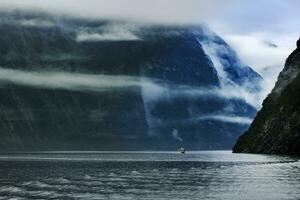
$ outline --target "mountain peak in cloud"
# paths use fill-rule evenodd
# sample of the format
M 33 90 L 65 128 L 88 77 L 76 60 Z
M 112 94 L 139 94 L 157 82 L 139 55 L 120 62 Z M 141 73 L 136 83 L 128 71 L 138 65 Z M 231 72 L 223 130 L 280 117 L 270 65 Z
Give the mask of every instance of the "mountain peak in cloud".
M 0 14 L 0 32 L 4 34 L 0 38 L 0 72 L 1 94 L 7 98 L 0 98 L 0 118 L 6 119 L 5 124 L 0 128 L 5 135 L 0 142 L 1 147 L 29 148 L 33 147 L 53 149 L 61 148 L 67 150 L 77 149 L 128 150 L 160 149 L 165 150 L 175 149 L 180 145 L 187 146 L 191 149 L 222 149 L 231 147 L 237 136 L 247 128 L 249 120 L 254 117 L 258 102 L 256 96 L 261 78 L 256 72 L 239 60 L 233 49 L 219 36 L 201 25 L 153 25 L 148 24 L 136 26 L 132 21 L 116 26 L 117 20 L 82 19 L 46 14 L 5 12 Z M 77 40 L 82 33 L 97 34 L 97 37 Z M 39 26 L 38 22 L 49 22 Z M 132 34 L 138 38 L 132 38 Z

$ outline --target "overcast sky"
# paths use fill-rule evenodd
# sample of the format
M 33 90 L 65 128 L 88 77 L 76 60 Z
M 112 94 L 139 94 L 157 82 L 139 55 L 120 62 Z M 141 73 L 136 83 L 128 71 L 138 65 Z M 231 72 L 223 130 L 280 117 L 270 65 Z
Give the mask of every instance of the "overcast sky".
M 285 59 L 295 47 L 295 43 L 300 35 L 300 0 L 0 0 L 0 9 L 29 9 L 44 10 L 54 13 L 71 15 L 85 17 L 116 19 L 129 19 L 145 23 L 190 24 L 206 23 L 212 30 L 216 32 L 235 48 L 242 60 L 264 76 L 271 83 L 270 88 L 274 83 L 279 71 L 282 69 Z M 275 47 L 269 43 L 278 45 Z

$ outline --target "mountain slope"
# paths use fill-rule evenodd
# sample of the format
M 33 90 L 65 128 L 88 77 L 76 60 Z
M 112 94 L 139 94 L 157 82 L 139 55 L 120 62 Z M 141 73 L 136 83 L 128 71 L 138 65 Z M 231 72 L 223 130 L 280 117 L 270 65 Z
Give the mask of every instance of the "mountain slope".
M 263 153 L 282 154 L 300 154 L 300 93 L 300 39 L 297 43 L 297 48 L 287 59 L 284 69 L 280 74 L 277 82 L 271 94 L 264 101 L 262 110 L 257 115 L 257 116 L 247 132 L 239 138 L 233 150 L 235 152 Z
M 3 12 L 1 16 L 0 36 L 0 138 L 0 146 L 4 149 L 80 150 L 109 149 L 119 150 L 130 149 L 140 150 L 145 149 L 173 149 L 183 145 L 191 149 L 219 149 L 230 148 L 235 140 L 248 126 L 257 111 L 253 104 L 240 96 L 241 92 L 254 95 L 259 89 L 260 76 L 249 67 L 240 62 L 235 53 L 222 39 L 203 26 L 167 26 L 134 24 L 130 22 L 106 21 L 79 19 L 48 15 L 43 13 Z M 249 82 L 257 83 L 249 86 Z

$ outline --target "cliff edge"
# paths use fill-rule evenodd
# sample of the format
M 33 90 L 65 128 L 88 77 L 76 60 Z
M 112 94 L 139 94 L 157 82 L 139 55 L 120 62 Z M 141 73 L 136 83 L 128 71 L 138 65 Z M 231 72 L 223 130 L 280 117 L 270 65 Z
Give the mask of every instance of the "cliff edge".
M 262 109 L 258 113 L 255 119 L 246 133 L 240 136 L 236 144 L 233 149 L 233 153 L 254 153 L 277 154 L 300 154 L 300 38 L 297 42 L 297 48 L 287 59 L 284 69 L 279 75 L 277 83 L 269 96 L 264 100 Z

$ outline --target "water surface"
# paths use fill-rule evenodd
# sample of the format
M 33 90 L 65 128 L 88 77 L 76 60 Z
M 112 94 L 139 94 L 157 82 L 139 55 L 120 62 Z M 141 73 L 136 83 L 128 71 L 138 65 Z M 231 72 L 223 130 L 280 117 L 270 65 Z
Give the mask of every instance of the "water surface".
M 300 160 L 294 157 L 241 154 L 233 154 L 228 151 L 197 151 L 182 155 L 172 152 L 36 152 L 0 154 L 0 199 L 114 199 L 118 200 L 127 199 L 172 199 L 176 200 L 187 199 L 212 199 L 245 200 L 249 199 L 296 200 L 300 199 Z

